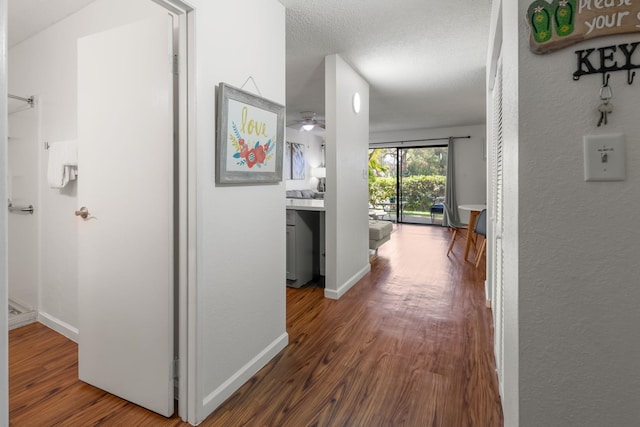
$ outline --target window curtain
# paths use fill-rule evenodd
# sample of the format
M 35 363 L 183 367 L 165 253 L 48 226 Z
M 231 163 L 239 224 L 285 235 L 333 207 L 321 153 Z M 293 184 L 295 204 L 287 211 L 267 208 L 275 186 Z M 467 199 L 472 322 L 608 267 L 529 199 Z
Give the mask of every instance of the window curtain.
M 456 196 L 455 191 L 455 178 L 454 155 L 455 151 L 454 146 L 454 138 L 450 137 L 448 143 L 448 158 L 446 182 L 445 193 L 445 213 L 443 222 L 443 226 L 458 228 L 465 226 L 461 222 L 458 213 Z

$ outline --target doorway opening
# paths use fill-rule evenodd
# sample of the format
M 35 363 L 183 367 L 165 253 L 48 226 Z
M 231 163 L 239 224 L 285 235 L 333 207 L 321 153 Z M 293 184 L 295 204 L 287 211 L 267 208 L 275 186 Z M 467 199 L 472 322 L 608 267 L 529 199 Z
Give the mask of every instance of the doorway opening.
M 192 9 L 183 4 L 180 0 L 141 0 L 136 3 L 150 4 L 149 6 L 135 7 L 135 13 L 123 19 L 112 19 L 110 14 L 103 20 L 96 19 L 97 26 L 94 33 L 86 33 L 92 29 L 77 25 L 77 19 L 59 25 L 68 25 L 68 32 L 74 36 L 68 37 L 75 48 L 76 39 L 97 34 L 104 35 L 119 28 L 138 23 L 136 17 L 142 22 L 148 17 L 143 15 L 144 9 L 153 8 L 154 12 L 167 16 L 167 11 L 171 17 L 170 22 L 164 19 L 161 36 L 153 39 L 169 43 L 173 49 L 174 60 L 172 71 L 171 63 L 165 54 L 161 59 L 161 68 L 170 78 L 163 79 L 168 81 L 168 86 L 167 96 L 162 96 L 166 92 L 155 91 L 153 95 L 143 99 L 155 101 L 154 105 L 159 104 L 171 104 L 167 120 L 158 121 L 152 125 L 153 130 L 160 127 L 156 124 L 173 121 L 173 129 L 167 132 L 169 144 L 168 149 L 172 154 L 173 163 L 165 165 L 168 172 L 162 176 L 163 182 L 167 182 L 169 206 L 165 211 L 170 211 L 175 221 L 162 230 L 166 234 L 172 233 L 173 244 L 169 247 L 172 257 L 164 257 L 162 265 L 171 264 L 175 274 L 169 276 L 173 287 L 170 291 L 173 296 L 174 305 L 167 303 L 164 307 L 169 307 L 170 315 L 165 323 L 171 323 L 174 332 L 172 345 L 167 345 L 167 353 L 170 360 L 162 365 L 168 385 L 163 389 L 169 389 L 169 410 L 174 411 L 174 380 L 180 383 L 178 406 L 178 412 L 185 421 L 187 417 L 187 349 L 187 337 L 188 299 L 184 296 L 188 294 L 186 287 L 192 285 L 191 277 L 196 277 L 190 270 L 194 268 L 188 262 L 187 255 L 191 247 L 186 245 L 195 244 L 195 239 L 187 241 L 187 232 L 191 233 L 191 228 L 195 226 L 192 222 L 195 214 L 191 204 L 196 203 L 187 197 L 187 193 L 193 193 L 193 186 L 188 184 L 196 181 L 190 177 L 194 173 L 193 166 L 194 160 L 192 156 L 194 139 L 188 136 L 196 134 L 188 131 L 193 127 L 191 112 L 195 110 L 192 99 L 187 97 L 187 92 L 193 93 L 193 87 L 188 85 L 187 76 L 193 69 L 186 56 L 187 48 L 193 41 L 192 23 L 193 19 Z M 75 231 L 77 223 L 84 227 L 94 226 L 98 223 L 97 216 L 103 224 L 113 217 L 109 214 L 105 214 L 106 210 L 101 210 L 96 207 L 97 203 L 92 201 L 88 205 L 91 209 L 90 214 L 97 213 L 96 218 L 86 218 L 76 213 L 80 218 L 68 220 L 69 216 L 73 217 L 73 209 L 78 209 L 84 201 L 79 199 L 75 180 L 73 185 L 69 185 L 65 189 L 58 192 L 47 189 L 40 192 L 45 195 L 41 197 L 34 196 L 35 200 L 42 202 L 35 205 L 37 215 L 42 212 L 47 228 L 59 234 L 58 228 L 64 231 L 70 229 L 72 233 L 64 234 L 66 239 L 76 237 Z M 47 315 L 46 308 L 40 301 L 48 301 L 36 294 L 38 298 L 33 305 L 35 310 L 34 314 L 39 316 L 39 322 L 73 340 L 78 342 L 78 330 L 77 325 L 79 316 L 75 309 L 76 304 L 67 304 L 73 309 L 64 311 L 64 307 L 58 310 L 69 317 L 69 322 L 65 322 L 65 318 L 59 318 Z M 136 110 L 129 116 L 136 117 L 148 114 L 148 103 L 142 102 L 138 85 L 125 95 L 132 95 L 133 101 L 123 96 L 117 99 L 116 108 L 109 108 L 109 118 L 114 116 L 114 111 L 120 111 L 120 106 L 127 103 L 134 106 Z M 47 160 L 51 152 L 47 150 L 50 144 L 32 144 L 28 146 L 35 149 L 34 154 L 28 160 L 36 169 L 32 172 L 37 185 L 43 174 L 42 169 L 46 172 Z M 59 282 L 73 283 L 78 275 L 72 263 L 58 263 L 56 258 L 49 253 L 66 253 L 71 251 L 61 251 L 46 251 L 47 259 L 39 266 L 34 267 L 30 270 L 41 275 L 42 266 L 61 265 L 69 266 L 64 273 L 70 278 Z M 44 103 L 44 108 L 48 108 L 46 119 L 52 122 L 51 118 L 52 105 L 63 105 L 66 109 L 66 104 L 59 101 L 65 97 L 57 96 L 61 90 L 45 86 L 42 90 L 47 97 L 42 98 L 50 103 Z M 38 132 L 42 132 L 42 138 L 40 134 L 35 135 L 34 142 L 39 139 L 47 139 L 50 134 L 55 134 L 54 138 L 64 137 L 72 139 L 76 136 L 61 125 L 62 130 L 51 131 L 51 126 L 32 126 Z M 135 204 L 113 205 L 117 208 L 130 208 L 131 218 L 136 217 L 132 214 L 144 214 L 149 205 L 143 204 L 139 205 Z M 127 310 L 125 305 L 133 300 L 126 291 L 119 294 L 124 302 L 120 304 L 121 310 L 118 314 L 125 313 L 134 313 L 136 310 Z M 135 71 L 140 68 L 129 65 L 129 61 L 113 61 L 114 67 L 128 67 Z M 145 226 L 151 227 L 150 218 L 154 219 L 158 218 L 157 209 L 148 209 L 152 214 L 145 218 Z M 30 204 L 33 199 L 20 196 L 23 198 L 16 197 L 14 207 L 22 206 L 25 201 Z M 19 212 L 11 213 L 10 219 L 24 219 L 35 218 Z M 138 175 L 134 177 L 118 188 L 128 188 L 133 183 L 142 180 Z M 41 245 L 41 242 L 28 246 L 30 259 L 38 260 L 32 249 Z M 61 292 L 65 302 L 74 302 L 76 295 L 71 293 L 71 297 Z M 110 165 L 117 165 L 117 172 L 112 175 L 122 175 L 122 162 L 114 162 Z M 143 169 L 145 174 L 149 174 L 148 170 L 138 164 L 136 168 L 126 169 L 135 172 Z M 95 9 L 87 8 L 77 13 L 84 13 L 95 14 Z M 152 152 L 154 156 L 146 156 L 150 159 L 158 159 L 155 145 Z M 21 194 L 25 193 L 23 182 L 16 181 L 14 187 L 18 188 L 17 184 L 21 184 Z M 121 135 L 117 135 L 110 141 L 117 141 L 121 140 Z M 128 150 L 120 150 L 119 153 L 127 153 L 127 157 L 132 156 Z M 109 321 L 123 316 L 115 315 L 108 317 Z M 6 398 L 7 394 L 5 390 L 0 390 L 0 395 Z M 71 61 L 67 61 L 64 66 L 71 64 L 75 71 L 75 64 Z M 150 365 L 148 359 L 143 359 L 142 364 Z M 87 183 L 89 174 L 85 173 L 83 179 Z M 123 345 L 120 349 L 129 349 L 133 346 Z M 18 142 L 23 142 L 22 147 L 26 147 L 25 141 L 16 140 L 16 147 Z M 147 52 L 147 44 L 139 50 Z M 45 279 L 50 283 L 49 275 L 44 274 Z M 15 311 L 25 311 L 14 305 Z M 105 147 L 114 147 L 114 144 L 104 144 Z M 69 72 L 64 74 L 73 76 L 77 73 Z M 16 85 L 27 85 L 20 80 Z M 54 307 L 54 303 L 48 302 L 48 307 Z M 22 62 L 16 61 L 15 63 L 22 67 Z M 65 39 L 60 45 L 70 42 Z M 20 304 L 23 308 L 32 305 Z M 131 43 L 120 43 L 121 47 Z M 36 75 L 30 79 L 37 79 L 40 75 Z M 25 175 L 24 170 L 20 169 L 20 174 Z M 111 123 L 111 127 L 118 128 L 115 124 Z M 74 126 L 66 126 L 70 129 L 74 129 Z M 175 54 L 179 52 L 180 60 Z M 103 31 L 101 26 L 108 27 Z M 191 74 L 188 80 L 194 79 Z M 86 114 L 86 110 L 82 110 L 82 114 Z M 30 114 L 25 111 L 21 115 Z M 124 224 L 130 220 L 119 222 Z M 73 78 L 69 77 L 64 83 Z M 126 329 L 120 327 L 121 332 Z M 190 25 L 187 30 L 187 21 Z M 77 83 L 73 82 L 74 89 Z M 24 79 L 28 84 L 30 80 Z M 164 53 L 169 53 L 168 48 Z M 116 232 L 111 234 L 116 237 Z M 146 315 L 149 310 L 144 310 Z M 39 109 L 33 109 L 34 113 Z M 113 153 L 117 149 L 112 148 Z M 168 160 L 164 163 L 168 163 L 172 160 Z M 85 168 L 86 171 L 93 168 Z M 37 227 L 31 227 L 32 231 Z M 11 263 L 14 267 L 17 263 Z M 39 286 L 41 290 L 45 286 Z M 19 301 L 25 301 L 22 297 Z M 70 210 L 68 205 L 73 206 Z M 136 34 L 141 35 L 142 31 Z M 173 33 L 174 38 L 170 39 Z M 165 259 L 170 260 L 164 263 Z
M 433 225 L 442 225 L 444 210 L 443 202 L 445 194 L 448 156 L 448 145 L 431 146 L 399 147 L 389 147 L 373 148 L 369 150 L 369 194 L 370 216 L 379 219 L 388 220 L 399 223 Z

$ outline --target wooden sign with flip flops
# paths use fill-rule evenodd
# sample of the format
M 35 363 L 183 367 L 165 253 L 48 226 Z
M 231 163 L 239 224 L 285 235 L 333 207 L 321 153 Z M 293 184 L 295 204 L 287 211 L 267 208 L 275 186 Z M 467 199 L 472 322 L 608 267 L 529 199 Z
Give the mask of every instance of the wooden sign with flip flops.
M 627 33 L 640 32 L 640 0 L 554 0 L 550 2 L 546 0 L 536 0 L 529 7 L 527 11 L 527 20 L 531 31 L 530 40 L 530 50 L 537 54 L 548 53 L 585 40 L 610 35 Z

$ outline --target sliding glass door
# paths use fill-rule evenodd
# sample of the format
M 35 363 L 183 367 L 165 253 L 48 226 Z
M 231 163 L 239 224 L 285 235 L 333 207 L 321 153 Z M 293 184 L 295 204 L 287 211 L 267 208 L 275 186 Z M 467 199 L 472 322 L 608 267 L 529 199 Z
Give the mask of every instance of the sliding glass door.
M 402 147 L 380 148 L 371 149 L 369 153 L 370 209 L 370 216 L 402 223 L 431 224 L 442 224 L 444 199 L 446 182 L 447 155 L 448 151 L 447 146 L 430 146 L 428 147 Z
M 446 180 L 447 152 L 447 147 L 420 147 L 416 148 L 399 148 L 399 158 L 401 162 L 399 178 L 400 182 L 399 189 L 402 205 L 400 222 L 409 223 L 432 224 L 442 224 L 443 209 L 441 204 L 444 200 Z

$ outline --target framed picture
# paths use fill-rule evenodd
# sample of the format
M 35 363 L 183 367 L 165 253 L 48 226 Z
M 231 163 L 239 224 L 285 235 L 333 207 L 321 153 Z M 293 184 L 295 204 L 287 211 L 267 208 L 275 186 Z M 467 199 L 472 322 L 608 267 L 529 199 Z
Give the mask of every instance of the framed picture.
M 284 161 L 290 161 L 291 175 L 292 180 L 305 180 L 305 166 L 304 145 L 296 143 L 287 143 L 289 150 L 290 157 Z
M 291 156 L 291 142 L 286 142 L 285 146 L 284 163 L 283 162 L 284 178 L 286 180 L 290 180 L 292 179 Z
M 249 184 L 276 183 L 282 180 L 284 133 L 284 106 L 220 82 L 218 89 L 216 114 L 217 126 L 216 151 L 216 184 Z

